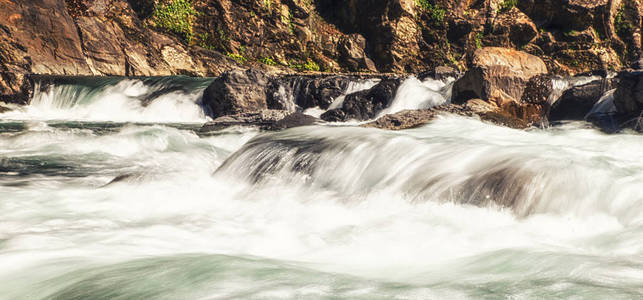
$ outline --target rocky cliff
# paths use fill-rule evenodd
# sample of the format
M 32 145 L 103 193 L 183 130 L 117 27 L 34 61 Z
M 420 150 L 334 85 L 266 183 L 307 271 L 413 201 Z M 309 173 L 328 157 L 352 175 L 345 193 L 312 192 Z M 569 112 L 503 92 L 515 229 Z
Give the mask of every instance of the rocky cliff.
M 249 67 L 275 71 L 370 72 L 416 72 L 444 65 L 466 70 L 478 48 L 490 46 L 519 49 L 542 58 L 551 74 L 572 74 L 594 70 L 618 70 L 641 58 L 641 25 L 643 1 L 637 0 L 372 0 L 1 0 L 0 5 L 0 101 L 24 103 L 29 97 L 28 74 L 153 76 L 182 74 L 198 76 L 215 76 L 227 70 Z

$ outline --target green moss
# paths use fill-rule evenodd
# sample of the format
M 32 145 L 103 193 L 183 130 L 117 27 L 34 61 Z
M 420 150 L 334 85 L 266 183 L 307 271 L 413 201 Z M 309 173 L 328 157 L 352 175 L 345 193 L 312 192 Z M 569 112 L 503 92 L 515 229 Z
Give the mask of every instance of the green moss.
M 474 38 L 474 40 L 475 44 L 478 49 L 483 47 L 482 39 L 483 37 L 483 33 L 481 32 L 477 32 Z
M 187 43 L 191 42 L 194 36 L 193 27 L 193 21 L 197 14 L 196 10 L 192 6 L 192 0 L 164 0 L 155 7 L 152 16 L 152 20 L 157 28 L 177 35 L 184 39 Z
M 315 71 L 317 72 L 321 70 L 320 66 L 314 61 L 313 60 L 309 58 L 304 64 L 298 63 L 291 61 L 290 61 L 288 66 L 293 69 L 295 69 L 301 71 L 305 71 L 303 70 L 310 71 Z
M 233 59 L 239 63 L 242 64 L 246 62 L 247 60 L 248 59 L 239 54 L 232 53 L 228 52 L 227 54 L 226 52 L 226 56 Z
M 274 66 L 277 65 L 277 61 L 276 63 L 272 58 L 268 57 L 265 57 L 258 60 L 262 63 L 270 66 Z
M 504 12 L 508 11 L 517 6 L 518 0 L 505 0 L 499 4 L 499 12 Z

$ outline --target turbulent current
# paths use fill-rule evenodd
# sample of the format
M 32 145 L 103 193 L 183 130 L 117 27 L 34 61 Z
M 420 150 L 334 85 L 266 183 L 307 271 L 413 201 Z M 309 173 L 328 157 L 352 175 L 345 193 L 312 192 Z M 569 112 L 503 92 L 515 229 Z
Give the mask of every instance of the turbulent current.
M 334 124 L 294 128 L 279 132 L 264 132 L 250 128 L 233 127 L 213 132 L 200 132 L 201 123 L 207 119 L 198 101 L 207 82 L 191 82 L 189 88 L 172 88 L 172 82 L 133 79 L 43 88 L 26 108 L 0 115 L 0 299 L 371 299 L 540 299 L 544 298 L 635 299 L 643 297 L 643 137 L 632 133 L 607 135 L 576 122 L 553 128 L 519 131 L 456 116 L 443 116 L 423 128 L 394 132 Z M 414 84 L 405 98 L 400 90 L 391 110 L 432 105 L 440 88 L 433 81 Z M 425 93 L 411 104 L 402 104 L 415 93 Z

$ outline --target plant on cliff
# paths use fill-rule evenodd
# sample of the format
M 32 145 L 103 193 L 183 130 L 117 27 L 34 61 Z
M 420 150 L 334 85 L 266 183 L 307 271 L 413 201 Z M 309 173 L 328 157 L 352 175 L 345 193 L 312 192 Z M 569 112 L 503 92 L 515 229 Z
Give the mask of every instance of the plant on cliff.
M 483 47 L 483 45 L 482 41 L 483 37 L 484 37 L 482 32 L 478 32 L 474 37 L 474 41 L 477 49 L 478 48 L 479 49 Z
M 417 5 L 421 7 L 424 11 L 426 11 L 430 17 L 432 21 L 440 23 L 444 21 L 444 17 L 446 13 L 446 10 L 438 5 L 439 4 L 432 4 L 427 0 L 415 0 Z
M 193 21 L 197 14 L 195 10 L 192 6 L 192 0 L 165 0 L 156 6 L 152 15 L 152 20 L 157 28 L 176 34 L 183 38 L 187 43 L 191 42 L 194 36 L 193 27 Z
M 499 4 L 499 8 L 498 9 L 500 13 L 505 12 L 511 10 L 512 8 L 517 6 L 518 2 L 518 0 L 505 0 Z
M 242 55 L 234 53 L 232 53 L 228 52 L 227 54 L 226 52 L 226 56 L 236 61 L 241 64 L 244 64 L 247 60 L 247 58 Z
M 614 25 L 617 35 L 622 36 L 624 36 L 628 34 L 632 31 L 633 27 L 627 20 L 626 12 L 627 10 L 625 4 L 622 4 L 615 17 L 614 24 Z
M 269 66 L 273 66 L 277 65 L 277 61 L 276 63 L 272 58 L 268 57 L 263 57 L 265 58 L 261 58 L 260 61 L 262 63 Z
M 314 61 L 312 59 L 308 58 L 305 64 L 297 63 L 291 61 L 288 66 L 293 69 L 295 69 L 299 71 L 312 71 L 319 72 L 321 69 L 319 65 Z

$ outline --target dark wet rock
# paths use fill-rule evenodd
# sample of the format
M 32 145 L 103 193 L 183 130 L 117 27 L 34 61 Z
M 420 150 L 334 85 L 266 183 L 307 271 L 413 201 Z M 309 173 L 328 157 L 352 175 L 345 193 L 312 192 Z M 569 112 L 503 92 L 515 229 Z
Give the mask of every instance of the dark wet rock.
M 327 109 L 333 101 L 336 98 L 343 94 L 351 81 L 356 79 L 348 76 L 336 75 L 323 75 L 319 76 L 289 76 L 285 79 L 286 83 L 285 84 L 290 86 L 294 93 L 295 101 L 296 104 L 303 109 L 318 107 L 323 109 Z
M 586 115 L 587 115 L 601 97 L 612 88 L 612 82 L 608 79 L 599 79 L 583 85 L 573 87 L 565 91 L 562 95 L 551 107 L 548 117 L 550 121 L 573 120 L 584 120 Z
M 270 129 L 284 129 L 303 126 L 307 126 L 315 124 L 320 121 L 319 119 L 299 112 L 295 112 L 286 116 L 282 119 L 277 121 Z
M 282 110 L 260 110 L 262 111 L 250 112 L 246 112 L 219 117 L 212 121 L 205 124 L 200 131 L 205 132 L 218 130 L 232 126 L 255 126 L 267 130 L 274 130 L 290 128 L 294 127 L 311 125 L 319 121 L 318 119 L 298 112 L 294 113 Z
M 624 115 L 636 115 L 638 116 L 643 109 L 643 71 L 622 71 L 618 76 L 619 83 L 614 95 L 614 103 L 619 114 Z
M 223 116 L 255 111 L 259 111 L 268 109 L 267 102 L 267 89 L 270 79 L 266 74 L 260 71 L 251 69 L 244 71 L 235 71 L 227 72 L 213 81 L 211 85 L 204 91 L 203 100 L 203 104 L 210 109 L 211 115 L 215 117 Z
M 366 120 L 374 118 L 378 113 L 388 106 L 394 97 L 401 82 L 401 79 L 384 79 L 370 89 L 350 94 L 346 96 L 341 108 L 335 109 L 322 114 L 321 118 L 326 121 L 335 122 L 351 120 Z

